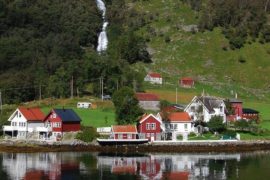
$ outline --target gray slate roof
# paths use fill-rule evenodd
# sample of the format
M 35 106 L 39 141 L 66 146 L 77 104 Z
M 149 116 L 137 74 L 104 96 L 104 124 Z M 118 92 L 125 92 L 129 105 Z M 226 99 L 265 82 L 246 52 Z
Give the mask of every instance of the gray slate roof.
M 214 112 L 214 108 L 220 108 L 221 104 L 224 102 L 223 99 L 215 98 L 217 97 L 207 96 L 200 96 L 202 97 L 198 97 L 198 98 L 204 105 L 209 111 L 210 112 Z

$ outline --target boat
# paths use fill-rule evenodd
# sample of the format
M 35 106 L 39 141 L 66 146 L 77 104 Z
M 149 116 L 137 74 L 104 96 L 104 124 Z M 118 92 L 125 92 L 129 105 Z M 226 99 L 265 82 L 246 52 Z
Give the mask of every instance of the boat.
M 101 139 L 97 138 L 97 142 L 101 145 L 136 145 L 141 144 L 148 143 L 149 140 L 147 139 Z

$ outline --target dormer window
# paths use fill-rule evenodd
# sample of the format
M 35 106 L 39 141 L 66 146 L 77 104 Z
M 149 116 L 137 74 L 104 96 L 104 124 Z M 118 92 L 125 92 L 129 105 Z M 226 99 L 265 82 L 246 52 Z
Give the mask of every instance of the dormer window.
M 223 112 L 223 108 L 224 107 L 220 106 L 220 112 Z

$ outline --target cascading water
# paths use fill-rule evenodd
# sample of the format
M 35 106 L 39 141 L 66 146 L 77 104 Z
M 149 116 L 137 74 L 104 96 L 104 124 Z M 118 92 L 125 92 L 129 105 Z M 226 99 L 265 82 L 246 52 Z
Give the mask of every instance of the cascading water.
M 106 11 L 105 3 L 101 0 L 96 0 L 97 5 L 98 9 L 102 12 L 103 23 L 102 30 L 99 35 L 98 39 L 98 43 L 97 50 L 98 52 L 105 51 L 107 48 L 108 42 L 107 33 L 106 35 L 106 30 L 108 23 L 105 19 Z

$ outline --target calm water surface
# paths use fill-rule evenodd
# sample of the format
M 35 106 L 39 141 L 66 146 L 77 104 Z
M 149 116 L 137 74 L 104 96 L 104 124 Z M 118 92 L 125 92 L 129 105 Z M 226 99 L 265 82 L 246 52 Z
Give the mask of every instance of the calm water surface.
M 251 179 L 257 180 L 270 179 L 270 151 L 263 151 L 265 152 L 226 154 L 228 153 L 218 154 L 156 154 L 145 154 L 123 155 L 92 153 L 67 152 L 61 153 L 0 153 L 0 180 L 11 179 L 23 179 L 30 180 L 47 179 L 56 180 L 61 179 L 65 180 L 82 179 L 91 179 L 95 180 L 102 179 L 122 179 L 126 180 L 133 179 L 170 179 L 175 180 L 198 179 L 242 179 L 246 180 Z

